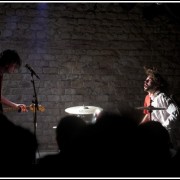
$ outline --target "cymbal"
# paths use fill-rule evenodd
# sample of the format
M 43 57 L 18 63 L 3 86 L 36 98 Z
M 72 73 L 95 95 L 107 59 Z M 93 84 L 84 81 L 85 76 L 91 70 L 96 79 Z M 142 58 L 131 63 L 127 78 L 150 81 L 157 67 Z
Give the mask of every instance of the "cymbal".
M 65 109 L 65 113 L 66 112 L 70 114 L 83 115 L 88 115 L 93 114 L 97 111 L 95 110 L 99 110 L 102 111 L 103 109 L 99 107 L 91 106 L 75 106 L 77 107 L 72 107 Z
M 142 110 L 150 110 L 148 111 L 157 110 L 166 110 L 166 108 L 162 107 L 158 108 L 160 107 L 147 106 L 149 107 L 138 107 L 135 109 Z

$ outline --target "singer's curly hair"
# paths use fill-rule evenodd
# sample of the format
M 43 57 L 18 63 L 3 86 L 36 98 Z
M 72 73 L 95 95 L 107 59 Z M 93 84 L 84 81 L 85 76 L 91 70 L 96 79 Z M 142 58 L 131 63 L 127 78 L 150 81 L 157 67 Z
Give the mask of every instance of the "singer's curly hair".
M 147 76 L 150 76 L 155 84 L 158 88 L 158 89 L 162 91 L 166 91 L 167 93 L 168 87 L 168 82 L 164 79 L 160 73 L 157 68 L 153 67 L 154 68 L 150 68 L 144 67 L 145 72 Z
M 18 54 L 15 50 L 7 49 L 0 53 L 0 67 L 4 67 L 11 64 L 16 64 L 17 69 L 18 68 L 20 67 L 22 63 L 21 59 Z

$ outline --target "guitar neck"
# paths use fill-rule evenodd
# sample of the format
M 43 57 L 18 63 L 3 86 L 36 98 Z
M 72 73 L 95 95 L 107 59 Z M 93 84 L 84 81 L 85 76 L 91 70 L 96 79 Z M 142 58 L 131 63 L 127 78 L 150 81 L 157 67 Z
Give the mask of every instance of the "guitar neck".
M 16 111 L 20 112 L 20 108 L 16 108 L 6 107 L 8 108 L 3 108 L 3 112 L 7 112 Z M 26 106 L 26 107 L 29 111 L 30 106 Z
M 31 106 L 26 106 L 26 109 L 31 111 L 35 112 L 35 110 L 42 112 L 46 111 L 45 110 L 45 107 L 40 105 L 38 105 L 37 109 L 34 104 L 29 105 Z M 20 108 L 16 108 L 6 107 L 8 108 L 3 108 L 3 112 L 5 112 L 16 111 L 21 112 L 21 109 Z

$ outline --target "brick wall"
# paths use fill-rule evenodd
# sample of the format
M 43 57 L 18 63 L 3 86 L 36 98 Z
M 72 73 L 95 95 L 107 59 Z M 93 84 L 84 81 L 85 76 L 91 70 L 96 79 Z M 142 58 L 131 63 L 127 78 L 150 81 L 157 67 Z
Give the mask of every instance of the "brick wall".
M 28 62 L 40 77 L 40 80 L 35 78 L 35 83 L 37 91 L 39 103 L 47 108 L 45 112 L 38 112 L 37 117 L 37 138 L 39 142 L 39 148 L 43 151 L 53 151 L 57 149 L 55 138 L 55 131 L 53 128 L 65 114 L 65 109 L 69 107 L 81 105 L 89 105 L 101 107 L 106 110 L 118 111 L 122 108 L 129 106 L 133 108 L 138 106 L 142 106 L 144 100 L 143 83 L 145 76 L 142 66 L 155 66 L 159 68 L 164 76 L 169 80 L 172 93 L 179 98 L 180 94 L 179 90 L 180 80 L 180 67 L 179 63 L 180 55 L 180 46 L 179 42 L 180 36 L 180 24 L 176 22 L 166 14 L 162 14 L 149 20 L 143 16 L 144 7 L 149 6 L 149 4 L 138 3 L 130 10 L 123 8 L 120 3 L 60 3 L 0 3 L 0 51 L 8 48 L 17 50 L 23 60 L 23 64 L 20 70 L 14 74 L 10 74 L 5 75 L 3 83 L 3 94 L 13 101 L 30 105 L 33 99 L 33 89 L 30 72 L 23 66 Z M 13 122 L 34 131 L 33 121 L 34 117 L 32 111 L 25 113 L 10 112 L 6 114 Z M 141 116 L 138 111 L 136 116 Z

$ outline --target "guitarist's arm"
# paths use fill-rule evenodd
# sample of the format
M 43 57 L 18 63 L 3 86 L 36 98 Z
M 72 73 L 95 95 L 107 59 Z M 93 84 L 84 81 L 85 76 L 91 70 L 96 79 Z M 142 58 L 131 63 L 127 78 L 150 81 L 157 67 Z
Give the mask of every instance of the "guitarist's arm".
M 27 109 L 25 104 L 18 104 L 13 102 L 9 100 L 3 96 L 1 94 L 1 103 L 5 105 L 10 107 L 19 109 L 20 107 L 21 112 L 27 112 Z

